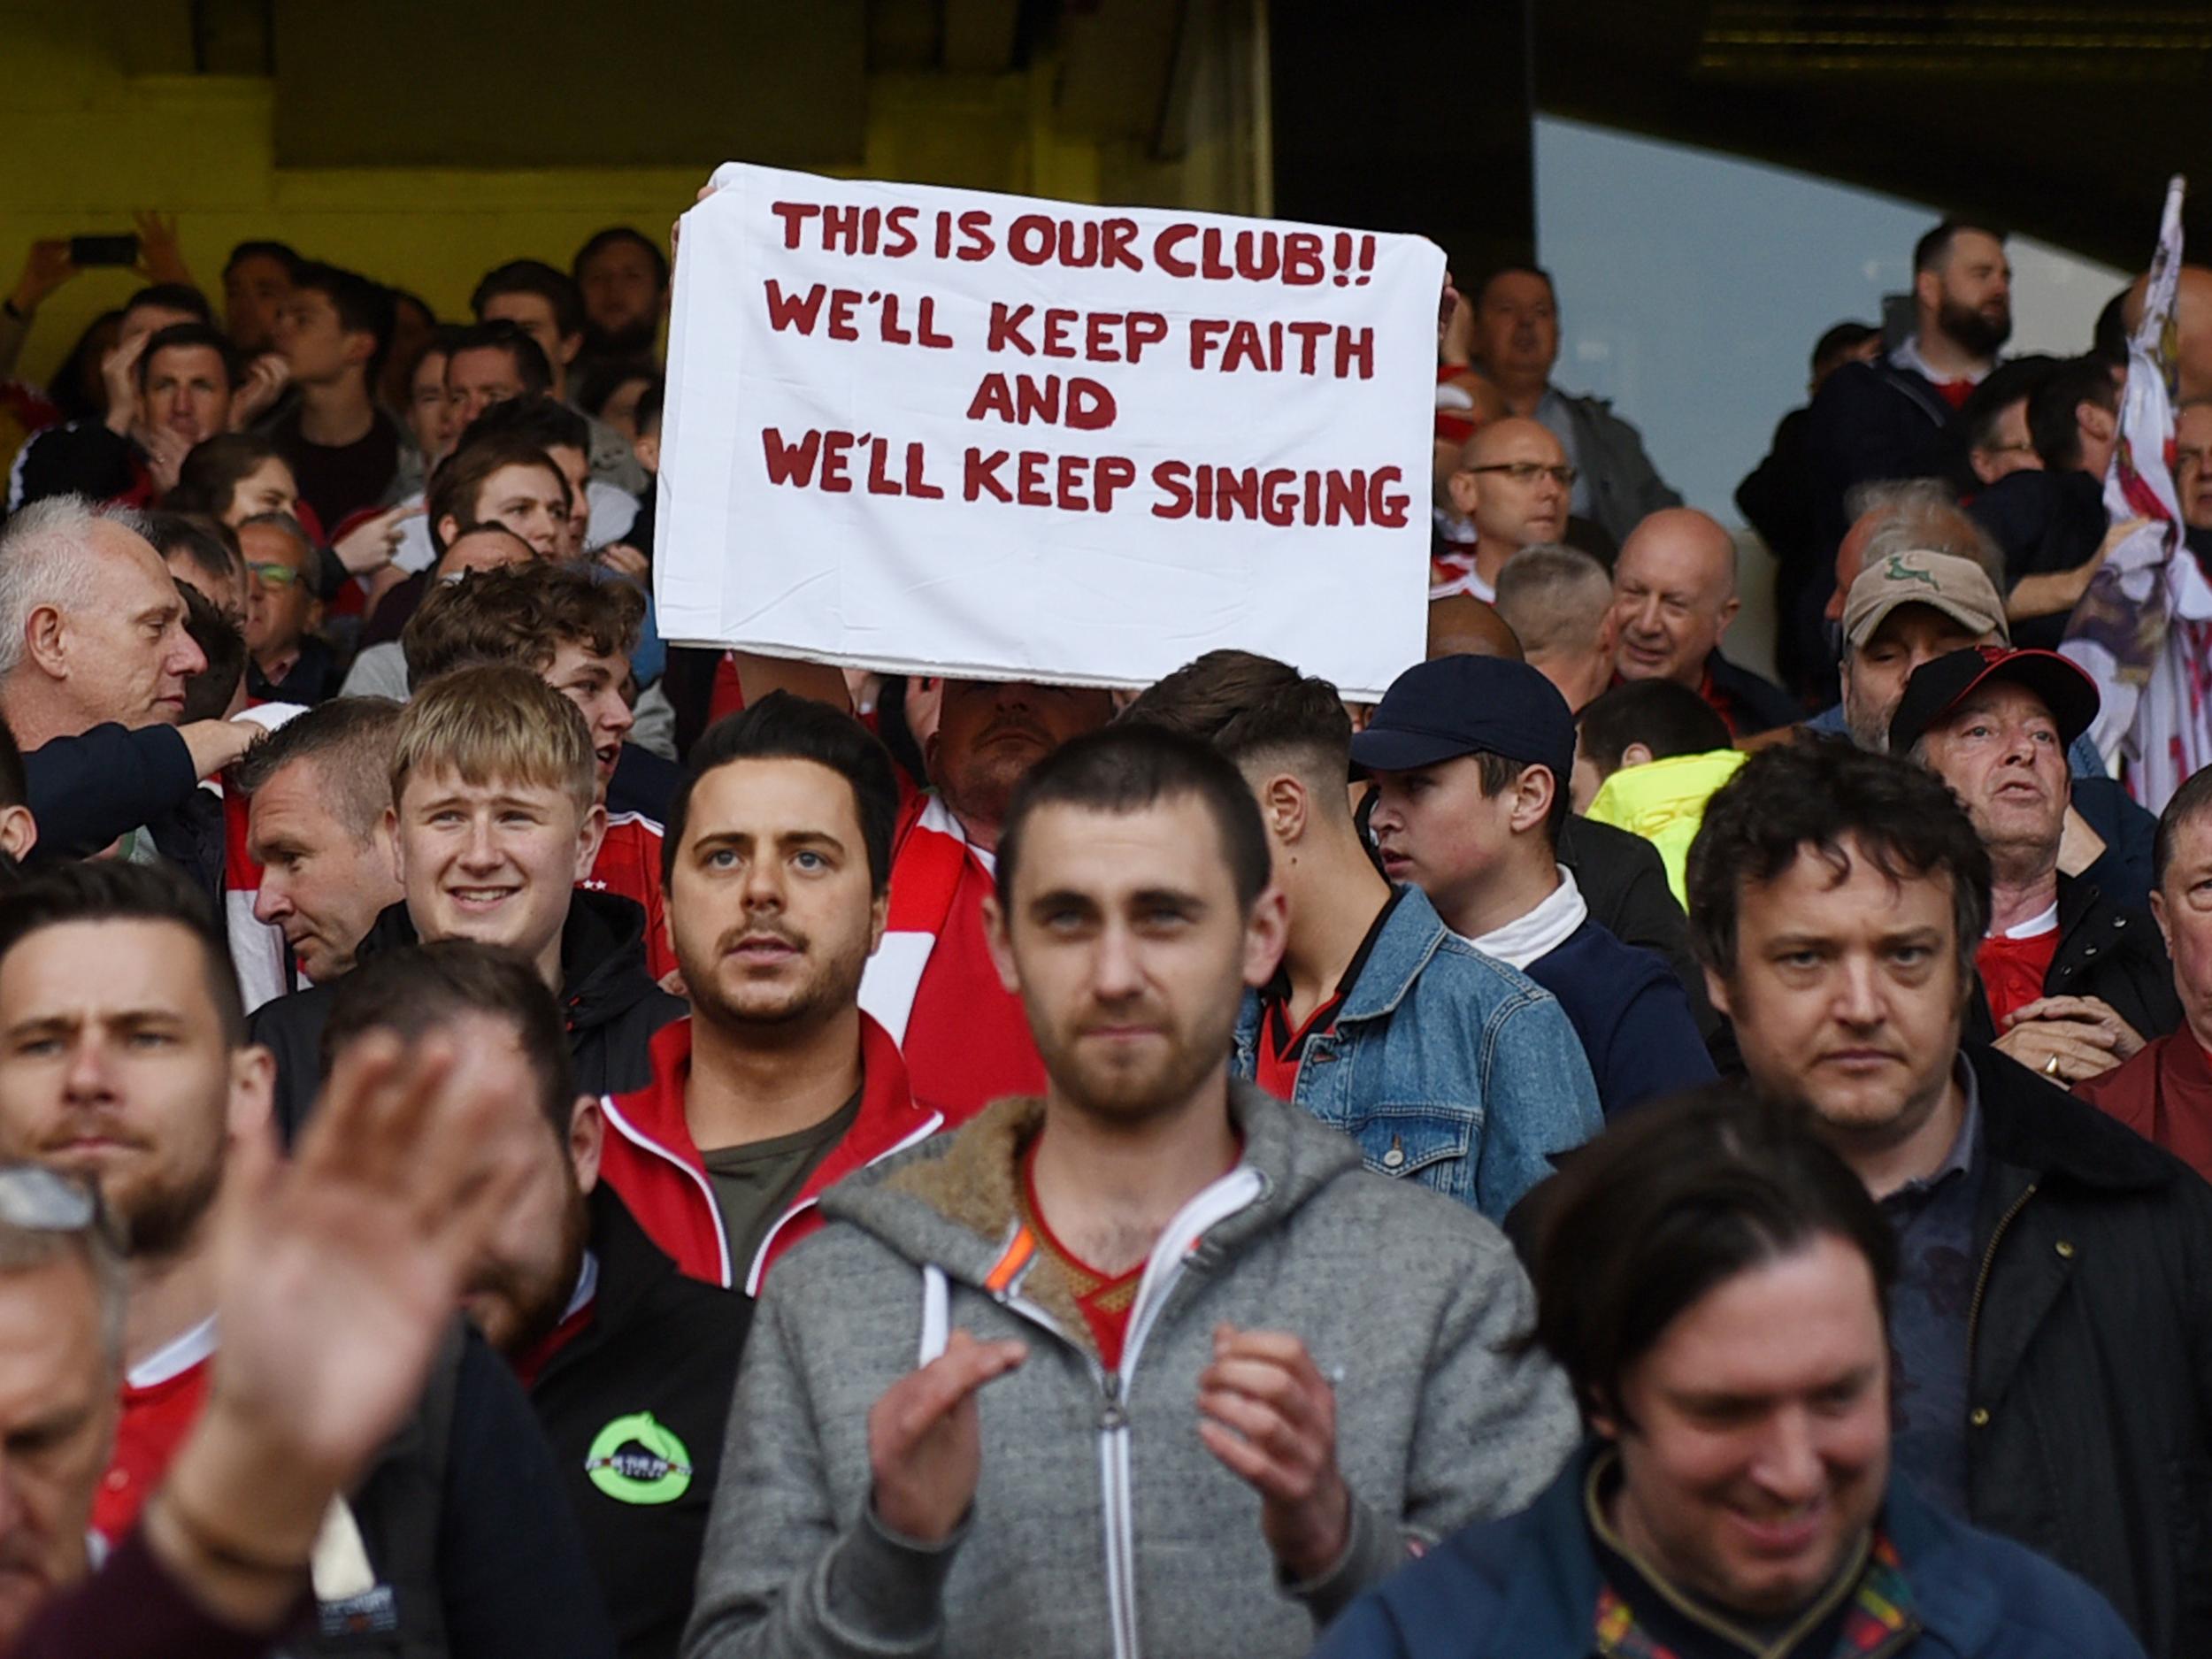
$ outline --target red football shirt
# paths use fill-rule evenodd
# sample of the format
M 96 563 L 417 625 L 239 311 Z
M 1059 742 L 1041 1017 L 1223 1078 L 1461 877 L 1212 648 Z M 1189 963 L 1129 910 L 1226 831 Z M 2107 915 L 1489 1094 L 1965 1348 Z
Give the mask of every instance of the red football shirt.
M 215 1322 L 211 1318 L 127 1373 L 112 1457 L 95 1495 L 92 1528 L 112 1548 L 126 1539 L 147 1499 L 157 1487 L 206 1400 L 215 1343 Z
M 918 982 L 902 1046 L 913 1094 L 946 1110 L 949 1121 L 957 1122 L 994 1100 L 1009 1095 L 1042 1095 L 1046 1073 L 1018 996 L 1003 988 L 989 953 L 982 918 L 982 901 L 992 890 L 992 877 L 972 854 L 964 860 L 953 904 Z
M 678 965 L 667 933 L 663 873 L 663 826 L 638 813 L 611 814 L 606 834 L 588 879 L 582 886 L 615 894 L 638 903 L 646 912 L 645 946 L 649 969 L 655 979 L 661 979 Z
M 2050 927 L 2025 937 L 1990 936 L 1978 948 L 1977 961 L 1997 1031 L 2001 1035 L 2012 1013 L 2045 995 L 2045 983 L 2055 955 L 2059 935 L 2055 922 Z

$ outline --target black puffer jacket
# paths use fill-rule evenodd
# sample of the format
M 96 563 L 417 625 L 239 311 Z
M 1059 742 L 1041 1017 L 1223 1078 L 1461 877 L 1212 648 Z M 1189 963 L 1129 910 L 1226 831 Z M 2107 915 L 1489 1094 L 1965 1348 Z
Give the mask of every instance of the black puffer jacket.
M 573 895 L 562 938 L 562 1002 L 580 1091 L 597 1096 L 641 1087 L 651 1077 L 649 1041 L 656 1031 L 685 1011 L 685 1003 L 660 990 L 647 969 L 643 947 L 644 913 L 636 903 L 611 894 L 579 889 Z M 319 1087 L 321 1036 L 336 986 L 317 985 L 263 1005 L 250 1019 L 250 1039 L 270 1048 L 277 1060 L 276 1112 L 287 1142 L 296 1134 L 312 1104 Z M 358 949 L 360 956 L 413 946 L 419 937 L 403 902 L 384 910 Z
M 2177 1159 L 1992 1049 L 1970 1045 L 1965 1052 L 1979 1082 L 1985 1174 L 1976 1228 L 1978 1293 L 1970 1327 L 1969 1504 L 1973 1523 L 2019 1540 L 2085 1578 L 2129 1621 L 2154 1657 L 2195 1659 L 2212 1653 L 2212 1189 Z
M 2057 878 L 2059 941 L 2044 982 L 2044 995 L 2095 997 L 2106 1002 L 2147 1041 L 2170 1033 L 2180 1026 L 2183 1014 L 2173 986 L 2171 964 L 2154 922 L 2144 912 L 2127 910 L 2112 902 L 2091 882 L 2062 875 Z M 1978 978 L 1963 1034 L 1967 1043 L 1992 1042 L 1997 1036 L 1986 996 Z

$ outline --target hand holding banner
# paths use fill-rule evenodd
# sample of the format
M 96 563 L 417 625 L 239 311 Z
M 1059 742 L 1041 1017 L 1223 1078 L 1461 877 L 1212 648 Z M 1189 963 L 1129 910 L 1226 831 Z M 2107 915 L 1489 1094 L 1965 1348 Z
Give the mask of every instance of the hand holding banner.
M 1280 657 L 1369 698 L 1423 652 L 1436 299 L 1443 256 L 1423 239 L 1156 210 L 1114 209 L 878 182 L 847 182 L 730 163 L 682 225 L 662 450 L 656 571 L 661 630 L 668 637 L 895 672 L 1142 686 L 1206 649 L 1231 644 Z

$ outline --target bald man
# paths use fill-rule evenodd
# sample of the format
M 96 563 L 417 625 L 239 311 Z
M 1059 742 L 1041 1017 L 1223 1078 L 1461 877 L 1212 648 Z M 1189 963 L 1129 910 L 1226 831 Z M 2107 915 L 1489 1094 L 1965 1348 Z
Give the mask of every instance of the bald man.
M 1613 585 L 1600 562 L 1579 549 L 1555 543 L 1540 543 L 1522 550 L 1508 562 L 1498 580 L 1497 613 L 1520 641 L 1525 659 L 1550 680 L 1576 713 L 1606 689 L 1614 676 L 1616 633 L 1612 618 Z
M 1664 509 L 1645 518 L 1624 543 L 1615 572 L 1612 620 L 1617 634 L 1617 672 L 1622 680 L 1671 679 L 1700 693 L 1740 739 L 1795 721 L 1801 714 L 1793 701 L 1775 684 L 1725 659 L 1720 642 L 1741 606 L 1737 594 L 1735 547 L 1728 531 L 1711 517 L 1692 508 Z
M 1432 574 L 1432 599 L 1464 592 L 1487 603 L 1494 601 L 1498 576 L 1507 560 L 1525 546 L 1558 540 L 1565 530 L 1576 472 L 1556 436 L 1534 419 L 1515 418 L 1496 421 L 1479 428 L 1463 449 L 1459 468 L 1450 475 L 1446 487 L 1453 508 L 1475 527 L 1474 544 L 1448 547 L 1436 557 Z
M 1524 649 L 1515 631 L 1505 622 L 1497 608 L 1462 591 L 1431 600 L 1428 611 L 1426 659 L 1431 661 L 1451 655 L 1469 655 L 1524 660 Z

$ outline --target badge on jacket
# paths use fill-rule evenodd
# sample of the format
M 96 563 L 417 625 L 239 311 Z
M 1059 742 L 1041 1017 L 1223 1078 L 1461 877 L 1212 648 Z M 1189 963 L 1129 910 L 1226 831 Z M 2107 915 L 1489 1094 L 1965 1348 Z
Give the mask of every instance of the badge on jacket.
M 694 1472 L 690 1454 L 681 1439 L 647 1411 L 620 1417 L 606 1425 L 594 1440 L 587 1454 L 586 1471 L 592 1484 L 605 1495 L 623 1503 L 649 1506 L 675 1502 L 687 1492 Z

